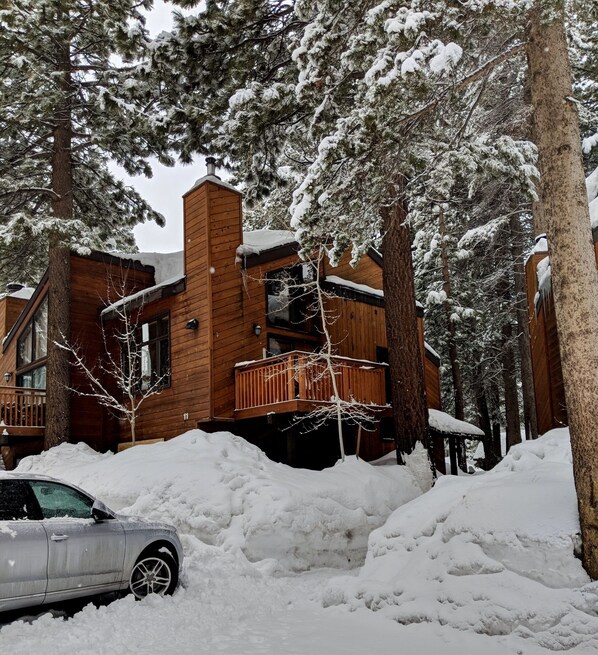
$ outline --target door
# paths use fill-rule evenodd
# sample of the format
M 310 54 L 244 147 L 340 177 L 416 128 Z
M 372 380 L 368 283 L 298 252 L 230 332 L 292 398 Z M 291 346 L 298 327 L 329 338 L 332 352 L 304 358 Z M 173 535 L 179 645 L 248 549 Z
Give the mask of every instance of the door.
M 46 576 L 48 556 L 47 536 L 40 519 L 39 513 L 29 487 L 25 481 L 14 479 L 0 479 L 0 611 L 41 604 L 44 599 L 47 582 Z
M 118 588 L 122 581 L 125 550 L 125 536 L 123 527 L 117 518 L 96 523 L 91 517 L 92 499 L 75 488 L 53 481 L 31 480 L 30 484 L 41 510 L 48 541 L 48 581 L 46 602 Z

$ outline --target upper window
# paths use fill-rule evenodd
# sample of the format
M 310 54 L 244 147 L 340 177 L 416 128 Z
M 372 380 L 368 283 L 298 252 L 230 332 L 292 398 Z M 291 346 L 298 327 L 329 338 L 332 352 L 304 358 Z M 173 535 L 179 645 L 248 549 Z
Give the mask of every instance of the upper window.
M 138 342 L 140 350 L 140 367 L 139 390 L 144 391 L 157 383 L 161 386 L 167 386 L 170 382 L 170 354 L 169 331 L 169 316 L 165 315 L 143 323 L 138 329 Z
M 308 263 L 268 273 L 266 285 L 267 293 L 267 317 L 270 325 L 281 327 L 303 332 L 313 332 L 315 314 L 313 291 L 306 284 L 314 281 L 314 273 L 312 268 Z
M 55 518 L 78 518 L 87 519 L 91 518 L 91 509 L 93 505 L 93 500 L 75 489 L 58 483 L 42 481 L 30 481 L 31 488 L 39 505 L 44 519 Z
M 30 387 L 40 389 L 46 389 L 46 367 L 42 362 L 47 356 L 47 340 L 48 306 L 46 297 L 36 311 L 32 318 L 27 324 L 17 341 L 17 372 L 16 385 L 22 387 Z
M 25 328 L 18 340 L 17 345 L 17 368 L 21 368 L 30 364 L 47 356 L 47 337 L 48 307 L 47 298 L 45 298 L 38 308 L 34 315 Z

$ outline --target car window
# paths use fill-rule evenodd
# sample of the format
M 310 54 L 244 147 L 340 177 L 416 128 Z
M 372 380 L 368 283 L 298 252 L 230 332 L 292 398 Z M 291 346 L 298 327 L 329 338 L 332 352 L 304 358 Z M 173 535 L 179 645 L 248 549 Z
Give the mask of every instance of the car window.
M 29 488 L 26 482 L 19 480 L 0 480 L 0 520 L 16 520 L 35 519 L 39 518 L 33 506 Z
M 39 505 L 44 519 L 64 517 L 77 518 L 91 518 L 91 509 L 94 501 L 73 488 L 58 483 L 34 480 L 36 481 L 29 481 Z

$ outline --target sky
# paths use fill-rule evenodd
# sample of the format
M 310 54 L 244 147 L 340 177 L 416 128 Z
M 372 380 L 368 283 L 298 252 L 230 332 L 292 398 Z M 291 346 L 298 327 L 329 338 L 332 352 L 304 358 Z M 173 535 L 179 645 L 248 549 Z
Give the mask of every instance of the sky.
M 140 176 L 131 178 L 121 169 L 114 167 L 116 174 L 137 190 L 152 206 L 156 210 L 163 214 L 166 220 L 166 226 L 162 229 L 152 222 L 137 226 L 134 231 L 139 249 L 143 252 L 170 252 L 181 250 L 183 245 L 182 195 L 191 188 L 196 180 L 205 174 L 205 166 L 202 158 L 196 160 L 194 164 L 186 166 L 177 165 L 171 169 L 153 161 L 154 176 L 150 179 Z M 172 27 L 171 7 L 161 0 L 156 0 L 154 8 L 147 18 L 147 26 L 152 36 Z

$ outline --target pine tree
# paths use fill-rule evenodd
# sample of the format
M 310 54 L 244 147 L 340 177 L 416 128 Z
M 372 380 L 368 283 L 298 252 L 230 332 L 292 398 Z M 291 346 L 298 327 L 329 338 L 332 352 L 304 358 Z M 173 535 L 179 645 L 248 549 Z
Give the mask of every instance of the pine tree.
M 143 81 L 143 58 L 149 46 L 140 9 L 150 9 L 152 0 L 87 1 L 83 0 L 9 0 L 0 8 L 0 64 L 3 80 L 0 86 L 0 112 L 4 129 L 0 141 L 2 160 L 0 164 L 0 217 L 3 223 L 0 235 L 7 250 L 30 241 L 30 258 L 39 256 L 49 244 L 49 342 L 56 343 L 69 338 L 70 248 L 82 251 L 103 244 L 132 245 L 130 227 L 143 219 L 164 220 L 132 190 L 115 181 L 107 166 L 111 158 L 131 174 L 151 174 L 146 158 L 156 156 L 165 163 L 172 163 L 163 153 L 168 139 L 154 105 L 158 94 Z M 48 349 L 48 410 L 45 444 L 49 447 L 69 438 L 69 354 L 58 348 Z

